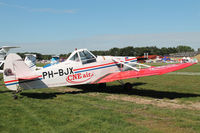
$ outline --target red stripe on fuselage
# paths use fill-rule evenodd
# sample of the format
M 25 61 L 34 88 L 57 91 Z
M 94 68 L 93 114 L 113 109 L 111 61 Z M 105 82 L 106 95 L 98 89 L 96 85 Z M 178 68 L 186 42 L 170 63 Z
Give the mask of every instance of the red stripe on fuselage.
M 11 80 L 9 81 L 4 81 L 5 85 L 7 83 L 14 82 L 18 82 L 20 80 Z M 42 75 L 38 76 L 41 77 L 42 77 Z
M 17 82 L 19 80 L 11 80 L 9 81 L 5 81 L 4 83 Z

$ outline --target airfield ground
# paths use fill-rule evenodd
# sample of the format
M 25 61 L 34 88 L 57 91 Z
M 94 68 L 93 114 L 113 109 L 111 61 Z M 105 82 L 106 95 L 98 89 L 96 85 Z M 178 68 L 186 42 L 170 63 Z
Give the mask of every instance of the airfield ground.
M 0 132 L 18 132 L 22 133 L 33 132 L 59 132 L 82 133 L 107 132 L 142 133 L 150 132 L 154 133 L 158 133 L 162 132 L 167 133 L 171 132 L 178 133 L 194 133 L 200 132 L 200 75 L 195 73 L 200 73 L 200 64 L 196 64 L 196 65 L 177 71 L 178 73 L 169 74 L 158 76 L 145 77 L 138 79 L 132 79 L 124 80 L 131 82 L 134 86 L 132 89 L 126 90 L 117 82 L 108 83 L 106 89 L 99 89 L 94 85 L 88 85 L 72 87 L 62 87 L 49 89 L 31 90 L 26 90 L 21 93 L 18 100 L 13 100 L 11 92 L 7 90 L 4 86 L 0 86 Z M 190 73 L 189 75 L 183 73 Z

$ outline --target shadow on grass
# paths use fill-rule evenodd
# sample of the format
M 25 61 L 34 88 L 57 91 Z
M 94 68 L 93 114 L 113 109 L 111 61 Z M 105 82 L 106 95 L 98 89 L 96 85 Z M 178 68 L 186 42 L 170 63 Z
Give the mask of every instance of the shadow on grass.
M 6 91 L 0 91 L 0 95 L 2 93 L 13 92 L 9 90 L 4 90 Z
M 54 98 L 58 95 L 71 94 L 79 94 L 93 92 L 98 92 L 112 94 L 123 94 L 140 96 L 149 97 L 159 99 L 165 99 L 163 98 L 172 99 L 181 98 L 196 97 L 200 97 L 200 95 L 198 94 L 185 93 L 173 92 L 158 91 L 154 90 L 150 90 L 142 89 L 144 90 L 134 88 L 134 87 L 142 85 L 147 83 L 138 82 L 136 83 L 132 83 L 133 87 L 132 89 L 124 89 L 123 86 L 119 85 L 107 86 L 107 87 L 103 89 L 100 89 L 96 86 L 98 85 L 85 85 L 75 86 L 72 88 L 82 89 L 79 91 L 80 90 L 76 91 L 65 92 L 41 93 L 28 93 L 24 92 L 20 94 L 23 96 L 39 99 L 50 99 Z
M 58 95 L 62 95 L 67 94 L 65 92 L 61 93 L 63 92 L 48 93 L 35 93 L 24 92 L 20 93 L 21 96 L 25 96 L 30 98 L 41 99 L 52 99 L 56 97 Z
M 124 89 L 123 86 L 119 85 L 112 86 L 108 86 L 104 89 L 99 90 L 97 87 L 95 88 L 90 87 L 90 85 L 78 86 L 76 88 L 82 89 L 84 93 L 89 92 L 97 92 L 113 94 L 123 94 L 132 95 L 148 97 L 159 99 L 165 99 L 163 98 L 174 99 L 179 98 L 196 97 L 200 97 L 200 95 L 198 94 L 185 93 L 173 92 L 157 91 L 157 90 L 137 89 L 134 87 L 145 84 L 147 83 L 137 82 L 139 83 L 133 83 L 133 88 L 131 89 Z M 81 91 L 80 93 L 82 93 Z

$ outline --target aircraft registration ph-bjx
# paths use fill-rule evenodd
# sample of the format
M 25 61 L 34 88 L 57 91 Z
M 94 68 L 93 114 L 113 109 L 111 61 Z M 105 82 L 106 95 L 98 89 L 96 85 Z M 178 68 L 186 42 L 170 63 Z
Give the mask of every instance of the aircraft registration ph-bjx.
M 154 67 L 143 64 L 137 63 L 137 59 L 134 57 L 128 57 L 106 56 L 96 56 L 86 49 L 81 49 L 73 51 L 69 57 L 66 61 L 38 70 L 34 70 L 29 68 L 24 62 L 20 56 L 12 53 L 8 55 L 5 61 L 4 68 L 4 81 L 5 85 L 8 89 L 13 91 L 18 92 L 22 89 L 30 89 L 43 88 L 65 86 L 69 86 L 85 84 L 97 84 L 115 81 L 120 81 L 122 84 L 121 80 L 131 78 L 135 78 L 142 77 L 146 76 L 159 75 L 178 70 L 193 65 L 193 63 L 173 64 L 168 65 L 164 66 Z M 130 86 L 130 84 L 125 84 L 126 86 Z

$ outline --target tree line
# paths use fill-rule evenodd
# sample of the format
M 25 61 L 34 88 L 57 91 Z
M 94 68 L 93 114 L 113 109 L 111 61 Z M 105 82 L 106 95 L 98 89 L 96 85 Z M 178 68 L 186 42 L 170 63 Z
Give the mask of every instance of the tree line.
M 106 51 L 91 51 L 96 55 L 104 55 L 121 56 L 141 56 L 145 54 L 143 53 L 148 53 L 150 55 L 161 55 L 163 56 L 168 55 L 173 53 L 188 52 L 194 52 L 194 49 L 189 46 L 180 45 L 176 47 L 170 47 L 166 48 L 166 47 L 159 48 L 155 46 L 145 47 L 134 47 L 130 46 L 122 48 L 112 48 Z
M 120 56 L 141 56 L 145 54 L 143 53 L 148 53 L 150 55 L 158 55 L 165 56 L 173 53 L 190 52 L 194 52 L 194 49 L 189 46 L 181 45 L 180 45 L 176 47 L 165 47 L 159 48 L 155 46 L 145 47 L 136 47 L 130 46 L 122 48 L 119 48 L 115 47 L 108 50 L 98 50 L 90 51 L 95 55 L 103 55 Z M 52 55 L 45 55 L 38 53 L 32 53 L 32 54 L 36 54 L 38 60 L 47 60 L 51 59 Z M 59 54 L 60 58 L 65 58 L 69 57 L 70 53 L 66 54 Z M 24 58 L 25 56 L 25 54 L 30 54 L 30 53 L 25 52 L 27 53 L 18 53 L 20 56 Z

